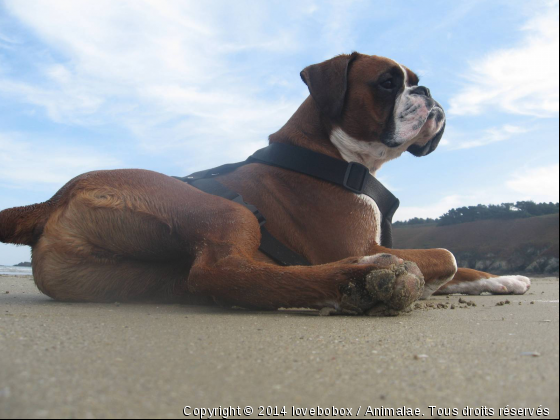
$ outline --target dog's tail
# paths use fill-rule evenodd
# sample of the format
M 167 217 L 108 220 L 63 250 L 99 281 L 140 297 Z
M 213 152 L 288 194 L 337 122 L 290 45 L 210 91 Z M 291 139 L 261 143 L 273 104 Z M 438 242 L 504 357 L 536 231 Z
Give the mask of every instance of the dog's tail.
M 21 207 L 11 208 L 0 212 L 0 242 L 31 246 L 35 244 L 41 236 L 45 224 L 51 212 L 53 206 L 51 202 L 44 203 Z

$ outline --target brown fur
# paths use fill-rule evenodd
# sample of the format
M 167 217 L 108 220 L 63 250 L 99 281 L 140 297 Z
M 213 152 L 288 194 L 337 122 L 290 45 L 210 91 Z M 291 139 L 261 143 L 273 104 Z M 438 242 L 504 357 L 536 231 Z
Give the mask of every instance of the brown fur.
M 392 250 L 381 247 L 375 241 L 375 221 L 371 209 L 351 192 L 304 175 L 265 165 L 251 164 L 218 178 L 221 183 L 238 192 L 266 216 L 268 230 L 285 244 L 308 259 L 313 267 L 279 267 L 259 252 L 260 232 L 258 224 L 251 212 L 235 203 L 206 194 L 182 182 L 155 172 L 136 170 L 99 171 L 83 175 L 71 181 L 48 202 L 35 206 L 5 210 L 0 213 L 0 241 L 31 245 L 33 249 L 33 268 L 35 281 L 42 292 L 60 301 L 118 301 L 178 297 L 186 301 L 195 295 L 231 305 L 268 309 L 297 306 L 319 307 L 327 302 L 342 303 L 349 287 L 364 287 L 365 281 L 382 282 L 372 274 L 384 269 L 395 279 L 394 290 L 408 290 L 407 298 L 393 308 L 400 309 L 419 297 L 417 292 L 423 275 L 426 282 L 451 277 L 455 272 L 454 262 L 446 250 Z M 358 139 L 376 139 L 386 124 L 390 105 L 374 97 L 364 87 L 368 80 L 395 64 L 389 60 L 356 54 L 351 56 L 341 56 L 322 64 L 339 72 L 353 60 L 348 76 L 347 91 L 338 86 L 330 97 L 309 97 L 282 129 L 270 136 L 270 141 L 295 144 L 341 159 L 340 155 L 328 138 L 334 122 Z M 359 257 L 387 253 L 416 263 L 421 271 L 395 261 L 361 264 Z M 311 91 L 326 92 L 331 81 L 313 78 L 318 68 L 308 68 L 301 73 Z M 320 101 L 343 101 L 325 112 Z M 370 292 L 370 306 L 380 301 Z

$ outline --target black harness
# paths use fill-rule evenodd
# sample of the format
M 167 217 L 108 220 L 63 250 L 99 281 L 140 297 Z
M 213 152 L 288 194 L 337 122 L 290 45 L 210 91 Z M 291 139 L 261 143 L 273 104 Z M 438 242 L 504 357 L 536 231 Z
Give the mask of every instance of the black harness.
M 392 218 L 399 206 L 399 200 L 374 177 L 370 173 L 368 168 L 357 162 L 348 163 L 341 160 L 300 147 L 281 143 L 273 143 L 268 146 L 257 151 L 245 161 L 237 163 L 223 165 L 215 168 L 194 173 L 188 176 L 175 178 L 188 183 L 200 190 L 238 203 L 249 209 L 255 216 L 259 222 L 262 236 L 260 250 L 275 261 L 284 266 L 300 265 L 311 265 L 305 258 L 296 253 L 272 236 L 265 227 L 266 220 L 256 207 L 244 201 L 242 196 L 224 186 L 213 178 L 233 171 L 238 168 L 247 164 L 258 163 L 274 166 L 311 176 L 340 186 L 357 194 L 364 194 L 375 201 L 382 215 L 381 226 L 382 233 L 381 240 L 381 245 L 388 248 L 392 248 Z

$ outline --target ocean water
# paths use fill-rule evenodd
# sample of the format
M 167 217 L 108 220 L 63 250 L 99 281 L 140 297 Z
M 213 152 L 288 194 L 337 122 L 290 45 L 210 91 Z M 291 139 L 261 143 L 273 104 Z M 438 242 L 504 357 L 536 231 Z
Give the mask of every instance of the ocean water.
M 0 265 L 0 275 L 21 276 L 31 276 L 32 274 L 32 269 L 27 267 L 22 267 L 4 266 Z

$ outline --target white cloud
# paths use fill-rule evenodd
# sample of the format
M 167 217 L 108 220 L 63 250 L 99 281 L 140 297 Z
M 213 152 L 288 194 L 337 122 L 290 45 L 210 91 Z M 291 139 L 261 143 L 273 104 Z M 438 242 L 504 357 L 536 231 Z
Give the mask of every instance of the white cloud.
M 1 32 L 0 33 L 0 46 L 6 47 L 10 47 L 15 44 L 19 44 L 20 42 L 16 39 Z
M 508 113 L 541 117 L 557 117 L 559 109 L 559 26 L 558 5 L 555 1 L 546 12 L 530 19 L 522 29 L 525 37 L 518 47 L 495 51 L 471 63 L 467 76 L 468 82 L 466 87 L 450 100 L 450 114 L 461 115 L 476 115 L 491 109 L 499 109 Z
M 329 47 L 324 52 L 324 59 L 328 59 L 349 49 L 353 49 L 356 43 L 353 25 L 349 24 L 352 18 L 363 4 L 363 3 L 348 0 L 343 2 L 332 2 L 328 17 L 325 21 L 321 35 Z
M 557 163 L 556 165 L 526 169 L 520 172 L 516 172 L 506 184 L 508 188 L 517 193 L 521 194 L 520 200 L 523 199 L 548 202 L 559 202 L 559 186 L 560 168 Z
M 51 191 L 53 185 L 62 186 L 72 178 L 82 173 L 93 170 L 114 168 L 119 166 L 120 162 L 113 158 L 94 151 L 89 148 L 67 147 L 60 147 L 56 148 L 38 145 L 21 139 L 20 135 L 15 134 L 11 135 L 0 134 L 0 182 L 3 186 L 14 187 L 25 185 L 33 185 L 40 188 L 44 186 Z
M 464 205 L 465 202 L 469 202 L 473 197 L 459 195 L 449 195 L 442 198 L 437 202 L 426 206 L 401 206 L 395 215 L 394 221 L 405 221 L 416 217 L 421 218 L 436 218 L 442 215 L 452 208 L 460 207 Z
M 24 83 L 7 80 L 0 80 L 0 92 L 17 98 L 18 100 L 43 107 L 50 119 L 56 122 L 73 123 L 94 123 L 97 119 L 95 115 L 104 102 L 103 98 L 99 95 L 91 91 L 91 86 L 81 85 L 68 80 L 60 83 L 56 88 L 44 88 Z M 62 74 L 53 74 L 53 76 L 62 77 Z
M 524 134 L 530 131 L 528 128 L 506 124 L 500 127 L 493 127 L 479 131 L 475 131 L 467 133 L 455 131 L 452 126 L 448 127 L 445 137 L 440 144 L 452 150 L 467 149 L 483 146 L 490 144 L 507 140 L 517 135 Z
M 173 152 L 193 156 L 186 170 L 203 168 L 214 163 L 244 158 L 257 145 L 265 145 L 269 134 L 280 128 L 297 108 L 307 93 L 299 78 L 297 68 L 289 81 L 282 81 L 282 91 L 288 91 L 290 96 L 271 96 L 267 91 L 271 85 L 258 86 L 259 80 L 268 80 L 277 73 L 278 58 L 267 63 L 266 55 L 258 54 L 259 61 L 249 65 L 234 60 L 235 54 L 263 50 L 271 54 L 293 54 L 301 45 L 298 41 L 298 25 L 279 24 L 272 7 L 260 2 L 252 2 L 242 7 L 226 2 L 216 3 L 214 7 L 206 2 L 135 0 L 86 2 L 82 1 L 62 1 L 39 2 L 20 0 L 4 2 L 10 13 L 34 31 L 57 57 L 53 59 L 50 54 L 36 54 L 35 58 L 40 77 L 30 81 L 18 76 L 0 79 L 0 96 L 42 107 L 53 122 L 84 125 L 109 124 L 126 127 L 135 137 L 142 152 L 152 154 Z M 307 14 L 314 12 L 308 5 L 295 4 L 289 9 L 283 8 L 282 12 L 297 16 L 300 8 Z

